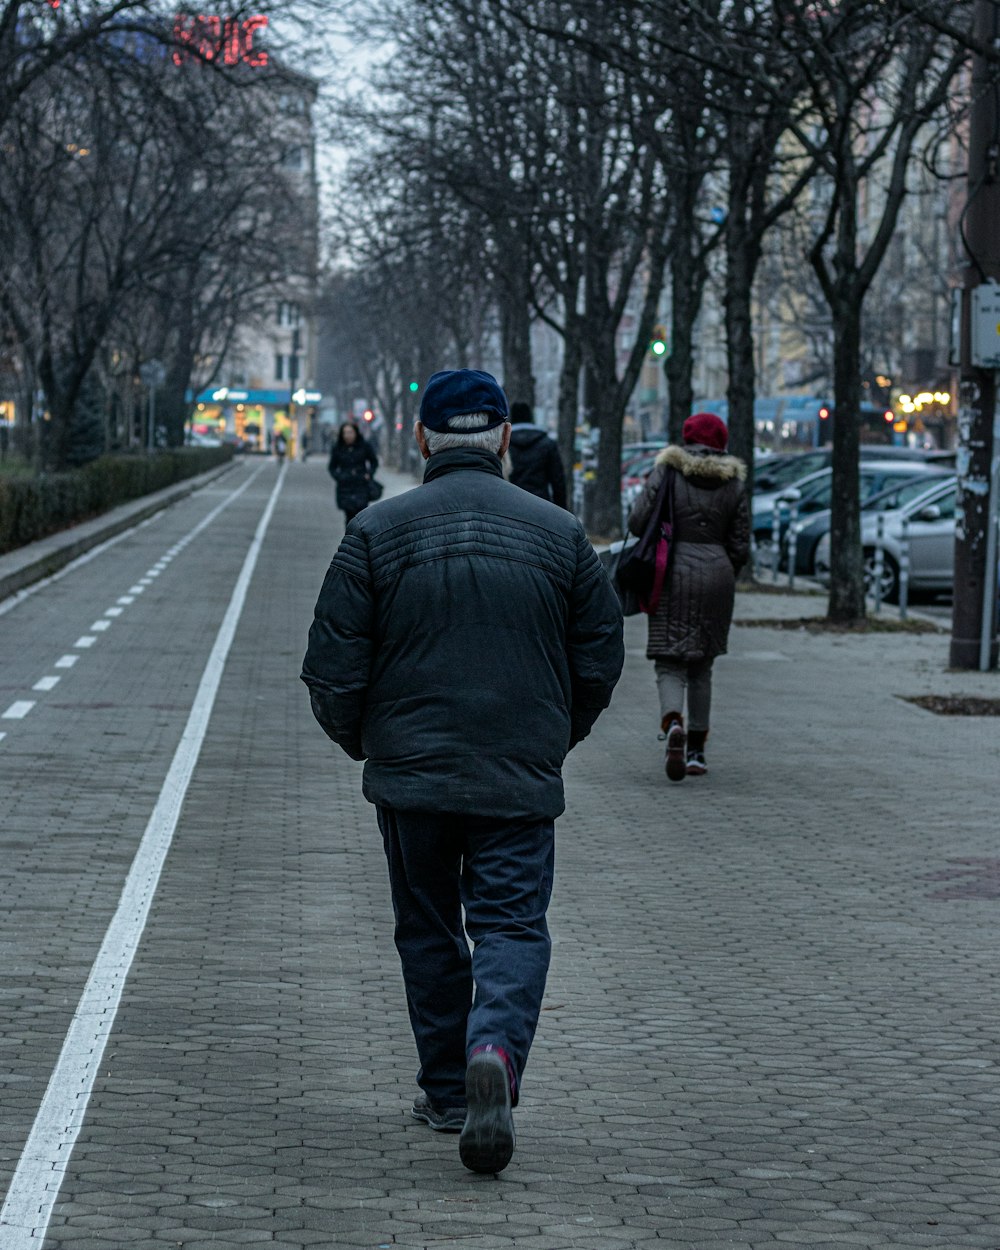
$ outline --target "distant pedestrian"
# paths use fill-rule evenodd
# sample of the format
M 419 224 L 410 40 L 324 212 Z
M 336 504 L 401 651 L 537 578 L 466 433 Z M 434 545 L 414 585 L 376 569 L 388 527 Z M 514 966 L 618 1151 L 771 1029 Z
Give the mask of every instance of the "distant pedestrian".
M 669 446 L 657 456 L 653 469 L 630 513 L 628 524 L 632 534 L 641 535 L 650 519 L 665 474 L 673 473 L 673 535 L 667 583 L 655 613 L 649 617 L 647 657 L 655 662 L 661 717 L 661 731 L 666 740 L 666 773 L 673 782 L 707 773 L 706 745 L 710 724 L 712 670 L 715 657 L 726 652 L 734 605 L 735 577 L 749 555 L 750 517 L 742 483 L 747 471 L 742 461 L 727 453 L 728 429 L 716 414 L 696 413 L 683 424 L 683 446 Z M 685 730 L 685 692 L 687 697 L 687 722 Z
M 516 402 L 511 405 L 512 424 L 506 477 L 515 485 L 540 498 L 547 499 L 562 508 L 567 508 L 567 499 L 565 477 L 558 445 L 546 432 L 535 424 L 532 409 L 526 402 Z
M 273 442 L 273 450 L 280 465 L 283 461 L 287 450 L 287 442 L 283 433 L 279 432 L 275 435 Z
M 510 435 L 506 397 L 492 375 L 465 369 L 435 373 L 424 391 L 414 437 L 426 464 L 423 485 L 373 506 L 351 522 L 319 595 L 302 676 L 321 727 L 355 760 L 365 760 L 363 790 L 375 807 L 388 862 L 397 943 L 420 1064 L 412 1115 L 437 1130 L 461 1132 L 459 1157 L 474 1172 L 498 1172 L 514 1153 L 513 1108 L 538 1020 L 550 957 L 546 914 L 553 880 L 554 820 L 564 809 L 562 762 L 607 706 L 623 663 L 622 620 L 617 599 L 578 520 L 504 482 L 501 463 Z
M 338 437 L 332 448 L 328 464 L 328 471 L 336 483 L 336 504 L 344 513 L 346 526 L 371 500 L 370 484 L 378 467 L 378 458 L 353 423 L 346 422 L 340 426 Z

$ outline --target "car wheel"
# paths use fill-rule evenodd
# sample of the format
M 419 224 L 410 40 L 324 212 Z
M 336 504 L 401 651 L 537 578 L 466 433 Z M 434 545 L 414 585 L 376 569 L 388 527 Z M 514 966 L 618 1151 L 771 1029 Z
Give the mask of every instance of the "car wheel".
M 882 602 L 891 603 L 897 603 L 899 596 L 899 569 L 898 565 L 891 555 L 885 552 L 883 558 L 881 585 L 881 596 Z M 875 548 L 866 548 L 864 552 L 865 593 L 870 596 L 874 596 L 875 578 Z

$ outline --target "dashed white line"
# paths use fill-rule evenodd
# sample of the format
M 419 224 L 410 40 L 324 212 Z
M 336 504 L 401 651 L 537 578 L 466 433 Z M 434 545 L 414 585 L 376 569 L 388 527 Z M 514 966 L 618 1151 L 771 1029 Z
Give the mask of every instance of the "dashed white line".
M 110 607 L 105 611 L 104 616 L 113 618 L 122 615 L 124 609 L 120 607 Z
M 128 594 L 135 596 L 142 594 L 144 592 L 145 586 L 137 583 L 137 584 L 129 588 Z
M 134 601 L 134 596 L 128 595 L 124 595 L 119 597 L 116 601 L 117 604 L 127 606 L 131 605 Z
M 7 736 L 6 732 L 0 731 L 0 740 L 2 740 Z
M 50 675 L 40 678 L 31 688 L 36 691 L 51 691 L 59 682 L 62 678 L 57 675 Z
M 63 656 L 55 662 L 55 667 L 60 668 L 70 668 L 74 666 L 78 660 L 80 656 L 68 654 Z
M 282 466 L 249 548 L 200 681 L 187 723 L 124 885 L 120 899 L 86 983 L 30 1133 L 14 1171 L 0 1214 L 4 1250 L 35 1250 L 42 1244 L 85 1116 L 128 975 L 139 944 L 207 730 L 213 707 L 255 568 L 288 466 Z
M 109 629 L 112 623 L 110 620 L 97 620 L 90 627 L 92 631 L 99 632 L 103 632 Z
M 73 645 L 77 648 L 88 648 L 94 645 L 97 639 L 94 635 L 84 635 L 77 639 Z
M 2 719 L 12 720 L 19 719 L 23 719 L 32 709 L 35 705 L 35 701 L 20 700 L 12 703 L 2 715 Z

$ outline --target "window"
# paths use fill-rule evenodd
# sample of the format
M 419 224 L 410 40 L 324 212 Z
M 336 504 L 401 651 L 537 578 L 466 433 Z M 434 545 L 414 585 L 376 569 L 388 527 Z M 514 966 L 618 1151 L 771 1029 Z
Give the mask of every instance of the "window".
M 299 325 L 301 318 L 301 311 L 298 304 L 292 301 L 280 301 L 277 306 L 277 322 L 279 326 L 286 327 L 291 327 Z
M 285 357 L 281 354 L 275 354 L 275 364 L 274 375 L 276 380 L 281 381 L 284 379 L 284 371 Z

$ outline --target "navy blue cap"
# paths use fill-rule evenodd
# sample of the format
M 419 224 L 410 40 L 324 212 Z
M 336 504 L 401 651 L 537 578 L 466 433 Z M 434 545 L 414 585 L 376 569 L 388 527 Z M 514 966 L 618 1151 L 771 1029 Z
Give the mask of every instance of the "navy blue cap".
M 428 382 L 420 404 L 420 420 L 427 429 L 440 433 L 451 432 L 449 423 L 452 418 L 479 412 L 489 414 L 489 421 L 477 429 L 488 430 L 505 422 L 510 418 L 507 399 L 497 380 L 490 374 L 479 370 L 461 369 L 435 372 Z

